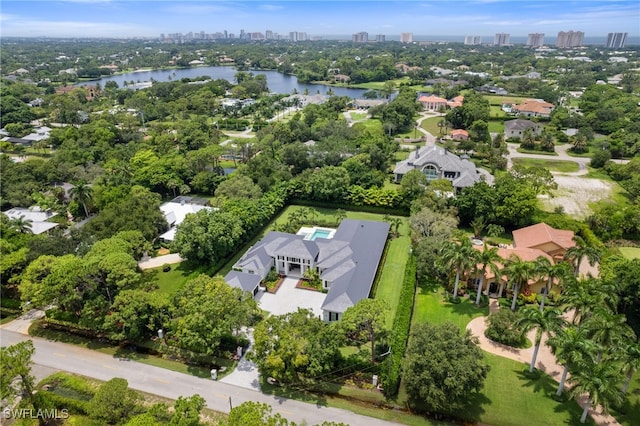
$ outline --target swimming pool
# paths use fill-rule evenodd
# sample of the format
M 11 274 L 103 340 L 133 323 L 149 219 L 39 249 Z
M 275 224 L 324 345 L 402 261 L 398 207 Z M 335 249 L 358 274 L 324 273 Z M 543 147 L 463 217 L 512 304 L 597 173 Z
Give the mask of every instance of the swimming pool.
M 315 229 L 313 233 L 310 237 L 306 238 L 307 239 L 313 241 L 314 241 L 318 238 L 327 239 L 330 237 L 331 231 L 322 229 Z

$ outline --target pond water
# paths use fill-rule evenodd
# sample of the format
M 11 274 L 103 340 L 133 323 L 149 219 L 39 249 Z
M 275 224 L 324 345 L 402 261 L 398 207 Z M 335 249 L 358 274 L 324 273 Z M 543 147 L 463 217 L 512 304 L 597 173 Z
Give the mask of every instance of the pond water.
M 163 82 L 188 78 L 194 78 L 202 76 L 207 76 L 213 79 L 224 79 L 234 83 L 234 76 L 238 72 L 234 67 L 224 66 L 208 66 L 204 67 L 197 67 L 174 69 L 154 70 L 138 71 L 106 77 L 88 82 L 79 83 L 76 85 L 99 84 L 103 87 L 107 81 L 115 81 L 121 89 L 125 84 L 147 82 L 153 80 Z M 336 96 L 347 96 L 353 98 L 362 98 L 367 89 L 363 89 L 327 86 L 319 84 L 303 83 L 298 82 L 297 77 L 280 73 L 276 71 L 264 70 L 252 70 L 253 75 L 262 74 L 266 76 L 269 90 L 275 93 L 284 94 L 291 94 L 296 90 L 302 95 L 306 89 L 311 94 L 326 94 L 331 89 Z

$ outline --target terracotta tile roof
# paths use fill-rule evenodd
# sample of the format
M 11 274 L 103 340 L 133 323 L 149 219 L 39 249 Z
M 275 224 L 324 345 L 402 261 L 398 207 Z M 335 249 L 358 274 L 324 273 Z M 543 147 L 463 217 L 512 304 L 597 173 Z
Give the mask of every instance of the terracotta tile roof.
M 451 136 L 452 136 L 462 135 L 468 137 L 468 135 L 469 135 L 467 131 L 462 129 L 456 129 L 451 131 Z
M 574 233 L 573 231 L 555 229 L 544 223 L 541 223 L 523 228 L 513 231 L 514 245 L 519 248 L 529 248 L 534 247 L 551 242 L 565 249 L 575 246 L 575 242 L 573 241 Z
M 547 258 L 550 262 L 555 263 L 551 256 L 539 249 L 531 248 L 522 248 L 511 247 L 507 248 L 498 248 L 498 255 L 506 261 L 496 263 L 499 270 L 503 270 L 505 262 L 515 255 L 523 261 L 534 261 L 541 256 Z M 485 270 L 485 278 L 488 280 L 496 277 L 495 275 L 488 266 Z M 534 284 L 540 280 L 534 278 L 534 279 L 529 280 L 529 284 Z M 474 246 L 474 248 L 480 251 L 484 250 L 484 246 Z M 505 274 L 500 277 L 507 282 L 508 277 Z M 478 268 L 482 266 L 482 264 L 477 264 Z
M 553 109 L 554 105 L 543 101 L 527 100 L 521 104 L 513 107 L 513 110 L 517 111 L 526 112 L 532 112 L 540 114 L 546 114 L 550 113 Z
M 432 95 L 427 96 L 423 95 L 417 100 L 420 102 L 442 103 L 447 103 L 447 100 L 443 98 Z

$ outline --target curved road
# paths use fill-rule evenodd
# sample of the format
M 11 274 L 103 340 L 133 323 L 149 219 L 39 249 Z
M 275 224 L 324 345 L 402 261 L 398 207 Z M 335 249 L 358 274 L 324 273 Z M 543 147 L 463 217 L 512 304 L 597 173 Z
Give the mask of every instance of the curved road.
M 323 401 L 319 400 L 314 404 L 273 396 L 223 383 L 196 377 L 128 360 L 122 359 L 71 345 L 29 336 L 0 328 L 0 342 L 2 346 L 8 346 L 26 340 L 32 340 L 36 350 L 32 359 L 37 368 L 46 370 L 53 369 L 71 372 L 104 381 L 117 377 L 125 378 L 132 389 L 176 400 L 180 396 L 190 396 L 197 393 L 206 400 L 207 408 L 222 412 L 230 412 L 230 404 L 236 406 L 247 401 L 266 403 L 273 407 L 274 413 L 279 413 L 284 417 L 299 424 L 319 424 L 325 421 L 340 422 L 355 426 L 380 426 L 392 423 L 356 414 L 345 410 L 323 406 Z

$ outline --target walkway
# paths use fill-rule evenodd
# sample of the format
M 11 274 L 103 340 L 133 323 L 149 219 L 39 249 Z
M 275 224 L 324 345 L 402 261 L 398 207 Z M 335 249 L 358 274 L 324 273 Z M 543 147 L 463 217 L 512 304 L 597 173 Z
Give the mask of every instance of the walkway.
M 184 259 L 180 257 L 180 255 L 176 253 L 172 253 L 174 254 L 169 254 L 146 259 L 138 262 L 138 267 L 142 270 L 160 267 L 166 264 L 174 264 L 182 262 Z
M 478 317 L 470 321 L 466 330 L 470 330 L 472 334 L 478 338 L 480 348 L 492 354 L 508 358 L 529 365 L 533 356 L 534 347 L 523 349 L 518 349 L 497 343 L 489 339 L 485 335 L 486 325 L 485 321 L 487 317 Z M 540 349 L 537 356 L 535 368 L 549 375 L 559 383 L 563 368 L 557 362 L 549 347 L 546 344 L 547 339 L 545 334 L 542 340 Z M 611 415 L 604 415 L 599 408 L 590 410 L 590 415 L 598 425 L 602 425 L 619 426 L 620 424 Z M 493 313 L 500 309 L 497 299 L 490 299 L 490 313 Z M 531 330 L 527 335 L 532 344 L 535 340 L 535 330 Z M 579 403 L 583 408 L 586 398 L 580 398 Z
M 257 365 L 245 358 L 250 352 L 254 342 L 252 329 L 243 328 L 242 332 L 244 333 L 249 340 L 250 344 L 239 361 L 235 370 L 231 373 L 220 380 L 220 382 L 229 384 L 260 392 L 260 374 Z

